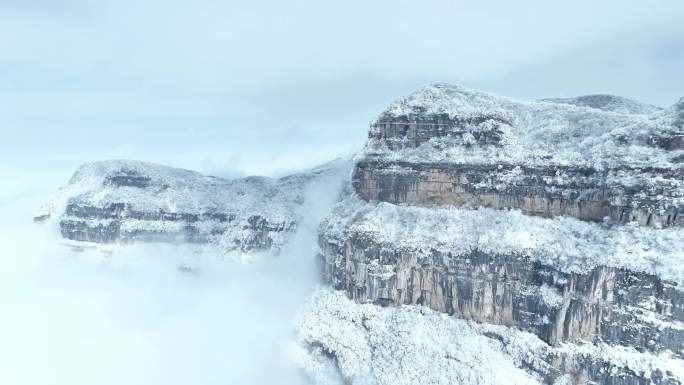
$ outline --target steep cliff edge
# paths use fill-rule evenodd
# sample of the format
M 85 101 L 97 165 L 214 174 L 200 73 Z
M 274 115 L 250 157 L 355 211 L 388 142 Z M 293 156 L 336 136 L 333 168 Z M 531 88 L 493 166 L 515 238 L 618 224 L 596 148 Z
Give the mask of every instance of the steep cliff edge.
M 137 161 L 115 160 L 87 163 L 78 168 L 67 185 L 59 190 L 51 199 L 34 214 L 36 220 L 41 221 L 57 215 L 62 236 L 70 240 L 100 243 L 161 242 L 215 244 L 224 250 L 242 250 L 263 249 L 277 251 L 297 227 L 300 214 L 298 210 L 305 198 L 304 191 L 311 182 L 334 173 L 348 173 L 349 162 L 340 160 L 331 162 L 304 173 L 293 174 L 282 178 L 250 177 L 229 180 L 200 174 L 196 172 Z
M 566 215 L 593 221 L 635 222 L 650 226 L 680 226 L 684 224 L 684 139 L 681 102 L 670 108 L 647 115 L 617 113 L 600 109 L 561 103 L 517 101 L 447 84 L 434 84 L 396 101 L 371 124 L 368 143 L 357 161 L 354 176 L 355 189 L 367 200 L 380 200 L 394 203 L 449 204 L 473 207 L 516 208 L 527 214 L 551 217 Z
M 684 113 L 682 101 L 667 109 L 644 109 L 618 98 L 588 99 L 582 101 L 522 102 L 446 84 L 434 84 L 393 103 L 371 124 L 367 146 L 356 158 L 349 196 L 336 205 L 319 228 L 320 260 L 325 280 L 357 302 L 390 305 L 420 304 L 437 311 L 486 324 L 503 325 L 531 333 L 554 349 L 565 346 L 634 349 L 637 354 L 672 355 L 675 366 L 683 368 L 684 344 Z M 619 376 L 600 374 L 611 366 L 593 356 L 584 360 L 561 355 L 555 359 L 545 358 L 557 374 L 569 374 L 571 383 L 629 384 L 682 383 L 681 373 L 673 378 L 664 373 L 642 376 L 628 370 Z M 543 383 L 553 383 L 563 376 L 543 377 Z M 618 111 L 625 104 L 633 110 Z
M 656 352 L 670 350 L 681 356 L 684 351 L 684 232 L 681 228 L 653 229 L 633 225 L 615 226 L 583 222 L 573 218 L 548 219 L 526 216 L 516 211 L 503 211 L 484 208 L 473 210 L 454 207 L 425 207 L 366 202 L 353 197 L 337 204 L 320 227 L 320 244 L 325 279 L 357 301 L 381 304 L 422 304 L 433 309 L 476 321 L 517 327 L 532 332 L 554 346 L 565 341 L 596 340 L 636 347 Z

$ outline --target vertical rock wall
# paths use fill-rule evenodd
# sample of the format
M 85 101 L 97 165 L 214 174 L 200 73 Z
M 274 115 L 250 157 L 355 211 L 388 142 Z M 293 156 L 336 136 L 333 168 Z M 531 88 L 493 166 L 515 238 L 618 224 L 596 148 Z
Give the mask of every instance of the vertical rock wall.
M 612 343 L 637 347 L 652 351 L 672 350 L 678 354 L 684 353 L 684 301 L 680 289 L 652 275 L 607 267 L 598 267 L 584 274 L 564 273 L 550 266 L 540 264 L 523 255 L 492 255 L 474 250 L 466 255 L 454 255 L 437 251 L 428 259 L 417 257 L 415 253 L 361 237 L 351 237 L 347 239 L 321 239 L 321 262 L 326 280 L 359 302 L 370 302 L 384 305 L 421 304 L 437 310 L 475 321 L 517 327 L 532 332 L 552 345 L 564 342 L 592 341 L 598 339 Z

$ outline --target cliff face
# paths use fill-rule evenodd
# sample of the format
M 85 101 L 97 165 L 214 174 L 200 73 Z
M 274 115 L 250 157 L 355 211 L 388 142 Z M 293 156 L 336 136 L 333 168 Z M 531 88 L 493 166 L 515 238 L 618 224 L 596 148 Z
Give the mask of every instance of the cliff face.
M 684 357 L 684 163 L 684 136 L 680 103 L 666 109 L 640 107 L 619 98 L 587 98 L 550 102 L 520 102 L 441 83 L 420 90 L 392 104 L 371 124 L 368 143 L 355 162 L 350 197 L 337 204 L 319 229 L 320 260 L 325 280 L 358 302 L 385 305 L 419 304 L 469 320 L 513 327 L 529 332 L 554 347 L 564 342 L 605 344 Z M 572 381 L 578 383 L 661 383 L 657 379 L 601 377 L 590 368 L 598 362 L 567 358 L 551 360 L 559 372 L 585 373 Z
M 684 169 L 675 169 L 646 167 L 637 169 L 626 167 L 619 167 L 600 171 L 591 167 L 498 164 L 435 164 L 400 161 L 387 163 L 380 160 L 364 160 L 356 164 L 354 182 L 360 195 L 368 200 L 379 200 L 394 203 L 433 204 L 447 204 L 470 207 L 519 208 L 524 214 L 551 217 L 566 215 L 585 220 L 601 222 L 605 219 L 620 223 L 635 222 L 641 225 L 663 227 L 684 225 L 684 209 L 681 182 L 684 178 Z
M 59 215 L 59 224 L 62 236 L 70 240 L 102 243 L 155 242 L 212 243 L 226 250 L 239 249 L 243 250 L 262 249 L 277 251 L 297 226 L 300 207 L 304 200 L 304 191 L 312 181 L 348 167 L 346 161 L 333 162 L 306 173 L 295 174 L 279 179 L 252 177 L 229 180 L 200 174 L 195 172 L 136 161 L 103 161 L 83 165 L 75 173 L 69 183 L 35 214 L 36 220 L 44 220 L 53 215 Z
M 505 212 L 491 209 L 467 210 L 452 208 L 430 208 L 367 203 L 351 198 L 338 204 L 320 227 L 321 260 L 326 280 L 355 300 L 380 304 L 421 304 L 436 310 L 476 321 L 517 327 L 531 332 L 554 346 L 565 341 L 598 340 L 656 351 L 670 350 L 678 354 L 684 353 L 684 298 L 681 287 L 683 278 L 681 265 L 684 261 L 684 232 L 680 229 L 661 230 L 628 226 L 595 225 L 570 218 L 552 220 L 526 216 L 518 212 Z
M 684 169 L 681 158 L 684 153 L 684 130 L 679 123 L 681 112 L 677 105 L 667 110 L 654 110 L 651 115 L 618 113 L 584 106 L 593 104 L 588 102 L 576 106 L 564 103 L 520 102 L 439 83 L 421 90 L 392 104 L 371 126 L 368 145 L 355 166 L 354 182 L 357 192 L 365 199 L 399 203 L 428 204 L 432 203 L 476 207 L 514 208 L 528 214 L 550 217 L 565 215 L 593 221 L 636 222 L 642 225 L 663 227 L 684 225 Z

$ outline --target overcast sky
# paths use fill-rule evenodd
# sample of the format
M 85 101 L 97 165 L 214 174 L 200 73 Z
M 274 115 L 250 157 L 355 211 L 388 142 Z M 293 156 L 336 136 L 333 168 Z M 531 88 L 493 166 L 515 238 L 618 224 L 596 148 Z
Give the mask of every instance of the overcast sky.
M 397 1 L 255 1 L 0 0 L 0 146 L 5 170 L 16 162 L 70 166 L 99 158 L 135 158 L 216 173 L 273 173 L 317 163 L 335 156 L 350 154 L 364 143 L 368 122 L 391 100 L 427 83 L 438 81 L 458 82 L 479 89 L 527 99 L 610 92 L 658 105 L 668 106 L 684 95 L 684 1 Z
M 610 92 L 665 107 L 684 96 L 684 0 L 463 1 L 393 0 L 297 1 L 141 0 L 0 0 L 0 261 L 0 299 L 4 312 L 0 319 L 0 383 L 36 385 L 62 384 L 235 384 L 294 383 L 298 373 L 282 352 L 292 340 L 291 318 L 316 282 L 312 258 L 318 220 L 338 196 L 324 189 L 337 187 L 328 182 L 309 192 L 300 231 L 281 256 L 243 265 L 231 261 L 202 264 L 200 277 L 176 274 L 179 259 L 192 255 L 181 247 L 142 246 L 123 249 L 114 258 L 98 256 L 96 249 L 79 252 L 60 246 L 57 220 L 41 226 L 32 223 L 32 213 L 82 162 L 115 158 L 139 159 L 228 176 L 250 173 L 277 174 L 321 163 L 337 156 L 349 156 L 364 144 L 369 121 L 394 99 L 430 82 L 447 81 L 523 99 Z

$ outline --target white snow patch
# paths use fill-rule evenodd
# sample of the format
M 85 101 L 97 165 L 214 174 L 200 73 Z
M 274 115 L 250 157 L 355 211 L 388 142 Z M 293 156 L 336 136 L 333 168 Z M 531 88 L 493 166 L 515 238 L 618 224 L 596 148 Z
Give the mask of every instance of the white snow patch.
M 297 362 L 314 382 L 321 385 L 346 383 L 355 385 L 464 384 L 540 384 L 539 380 L 515 366 L 512 359 L 503 349 L 499 342 L 477 333 L 468 323 L 418 307 L 382 308 L 369 304 L 356 304 L 339 292 L 324 289 L 316 292 L 304 310 L 299 323 L 300 330 Z

